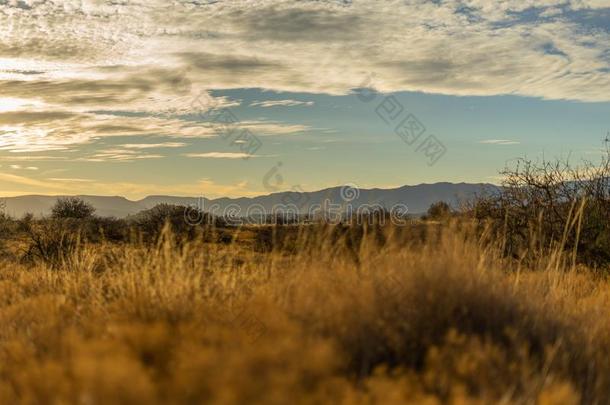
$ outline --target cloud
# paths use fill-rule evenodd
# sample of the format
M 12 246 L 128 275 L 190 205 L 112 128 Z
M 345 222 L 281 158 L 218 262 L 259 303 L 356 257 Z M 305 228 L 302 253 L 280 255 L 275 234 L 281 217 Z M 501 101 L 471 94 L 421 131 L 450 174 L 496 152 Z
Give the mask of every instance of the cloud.
M 51 182 L 34 179 L 28 177 L 5 173 L 0 173 L 0 181 L 12 184 L 16 184 L 22 186 L 30 187 L 34 188 L 38 190 L 54 190 L 52 191 L 62 190 L 62 186 L 59 184 L 51 183 Z
M 261 156 L 252 155 L 245 153 L 221 152 L 209 152 L 205 153 L 192 153 L 184 154 L 185 157 L 194 158 L 201 158 L 222 159 L 246 159 L 252 157 L 259 157 Z
M 78 160 L 88 162 L 131 162 L 139 160 L 155 159 L 159 159 L 165 156 L 160 154 L 145 153 L 138 150 L 119 148 L 111 148 L 98 151 L 95 153 L 76 159 Z
M 167 148 L 179 148 L 189 145 L 181 142 L 162 142 L 164 143 L 142 144 L 125 144 L 120 146 L 127 149 L 144 149 Z
M 75 114 L 64 112 L 37 112 L 16 111 L 12 112 L 8 112 L 0 113 L 0 125 L 7 126 L 21 124 L 37 124 L 43 122 L 47 122 L 65 120 L 75 117 Z
M 27 177 L 8 174 L 0 172 L 0 183 L 7 184 L 13 184 L 19 186 L 20 190 L 4 191 L 2 196 L 17 195 L 22 195 L 29 192 L 35 192 L 36 194 L 57 195 L 57 193 L 75 195 L 90 194 L 115 196 L 121 195 L 134 200 L 143 198 L 148 195 L 157 195 L 161 194 L 168 195 L 203 196 L 208 198 L 227 197 L 251 197 L 264 194 L 264 190 L 253 189 L 247 181 L 240 181 L 230 184 L 222 184 L 206 178 L 187 183 L 160 184 L 146 183 L 114 182 L 110 183 L 93 179 L 69 178 L 47 178 L 39 180 Z M 4 190 L 9 190 L 5 185 Z
M 249 105 L 253 107 L 260 107 L 267 108 L 281 106 L 287 107 L 300 106 L 313 106 L 315 102 L 311 101 L 306 102 L 294 100 L 270 100 L 266 101 L 259 101 L 253 102 Z
M 516 94 L 554 99 L 573 99 L 589 101 L 607 101 L 610 87 L 608 63 L 603 56 L 610 42 L 608 29 L 589 29 L 594 19 L 582 13 L 594 11 L 603 16 L 608 15 L 610 4 L 605 0 L 518 0 L 496 2 L 473 0 L 434 2 L 416 0 L 373 2 L 296 2 L 284 0 L 241 0 L 214 3 L 177 0 L 170 5 L 163 2 L 65 1 L 32 2 L 29 7 L 0 6 L 0 71 L 33 71 L 40 74 L 23 76 L 19 91 L 45 98 L 42 88 L 50 89 L 60 102 L 74 105 L 115 104 L 143 108 L 152 96 L 159 108 L 189 108 L 180 97 L 192 98 L 189 88 L 209 89 L 255 87 L 281 91 L 344 94 L 357 87 L 374 71 L 377 75 L 376 88 L 385 91 L 418 91 L 459 95 Z M 567 57 L 546 53 L 543 45 L 549 43 Z M 4 86 L 0 85 L 0 94 L 5 94 Z
M 9 167 L 14 170 L 22 170 L 37 171 L 38 169 L 38 167 L 32 166 L 23 167 L 23 166 L 15 164 L 9 165 Z
M 133 183 L 125 182 L 111 183 L 97 182 L 89 184 L 73 184 L 74 190 L 73 194 L 80 194 L 85 193 L 94 187 L 102 194 L 107 195 L 122 195 L 132 199 L 139 199 L 149 195 L 157 195 L 202 196 L 207 198 L 228 197 L 251 197 L 264 194 L 264 191 L 253 189 L 249 183 L 245 181 L 240 181 L 230 184 L 224 184 L 216 182 L 210 179 L 205 178 L 189 183 L 177 183 L 168 185 L 147 183 Z
M 89 183 L 94 181 L 90 179 L 74 178 L 49 178 L 48 180 L 55 182 L 59 182 L 76 183 Z
M 196 122 L 161 117 L 145 116 L 130 117 L 101 112 L 97 113 L 39 112 L 11 112 L 9 113 L 0 113 L 0 149 L 16 153 L 26 153 L 68 150 L 80 145 L 90 143 L 105 137 L 145 137 L 149 136 L 162 137 L 207 138 L 216 136 L 219 130 L 212 126 Z
M 610 8 L 610 3 L 606 0 L 577 0 L 573 2 L 575 8 L 600 9 L 605 9 Z
M 251 130 L 254 133 L 258 136 L 268 136 L 287 135 L 291 135 L 303 133 L 311 129 L 309 126 L 297 124 L 289 124 L 273 121 L 243 121 L 239 123 L 239 127 Z
M 136 115 L 110 111 L 85 112 L 45 110 L 43 105 L 40 110 L 0 112 L 0 150 L 16 153 L 29 153 L 72 150 L 80 145 L 92 143 L 102 138 L 113 137 L 136 137 L 141 140 L 147 137 L 184 138 L 202 139 L 215 137 L 226 134 L 226 126 L 218 122 L 195 121 L 189 116 L 161 116 L 142 114 Z M 235 129 L 248 129 L 258 136 L 291 135 L 306 132 L 310 127 L 303 125 L 287 124 L 275 121 L 237 121 Z M 163 148 L 178 148 L 188 145 L 184 142 L 167 141 L 159 143 L 130 143 L 123 146 L 125 150 Z
M 425 1 L 421 0 L 369 2 L 267 0 L 203 1 L 179 0 L 169 3 L 159 0 L 143 1 L 81 0 L 0 1 L 0 150 L 15 153 L 69 151 L 106 137 L 206 138 L 220 135 L 220 125 L 194 121 L 211 109 L 236 107 L 241 102 L 213 96 L 212 90 L 246 88 L 340 95 L 351 94 L 355 88 L 372 87 L 384 92 L 413 91 L 464 96 L 509 94 L 533 97 L 587 101 L 610 101 L 610 5 L 607 0 L 508 0 L 497 2 L 482 0 Z M 245 121 L 239 125 L 261 136 L 299 135 L 309 130 L 307 126 L 268 121 Z M 152 159 L 162 155 L 130 152 L 154 147 L 123 147 L 120 152 L 98 151 L 87 156 L 94 161 Z M 309 106 L 313 103 L 292 100 L 253 101 L 253 107 Z
M 283 67 L 281 64 L 264 59 L 259 58 L 255 56 L 239 55 L 224 55 L 201 52 L 179 53 L 175 55 L 180 57 L 187 63 L 189 67 L 195 68 L 204 71 L 226 72 L 232 74 L 250 74 L 253 72 L 263 73 L 272 70 L 277 70 Z
M 68 158 L 64 156 L 37 155 L 31 155 L 27 156 L 19 155 L 12 155 L 10 156 L 0 157 L 0 160 L 9 161 L 58 161 L 65 160 Z
M 491 139 L 489 140 L 482 140 L 478 142 L 481 144 L 502 145 L 516 145 L 521 143 L 518 141 L 502 139 Z
M 201 109 L 201 105 L 194 106 L 195 102 L 204 89 L 189 80 L 187 71 L 142 67 L 138 69 L 126 66 L 111 69 L 82 67 L 78 68 L 62 68 L 61 75 L 66 77 L 57 77 L 57 72 L 44 73 L 33 78 L 25 78 L 3 77 L 0 69 L 0 93 L 5 101 L 10 96 L 14 101 L 27 102 L 34 102 L 40 105 L 46 105 L 57 109 L 68 108 L 72 111 L 88 112 L 97 110 L 136 111 L 154 113 L 177 114 L 191 113 Z M 207 95 L 208 98 L 213 99 L 216 106 L 236 106 L 236 102 Z M 0 58 L 0 68 L 3 64 Z
M 353 40 L 361 30 L 365 29 L 366 19 L 361 15 L 347 7 L 339 8 L 333 7 L 337 12 L 329 12 L 329 8 L 315 7 L 293 7 L 284 2 L 267 2 L 262 6 L 248 13 L 234 13 L 231 17 L 233 23 L 241 27 L 241 34 L 253 40 L 278 41 L 292 43 L 311 42 L 315 43 L 332 40 Z

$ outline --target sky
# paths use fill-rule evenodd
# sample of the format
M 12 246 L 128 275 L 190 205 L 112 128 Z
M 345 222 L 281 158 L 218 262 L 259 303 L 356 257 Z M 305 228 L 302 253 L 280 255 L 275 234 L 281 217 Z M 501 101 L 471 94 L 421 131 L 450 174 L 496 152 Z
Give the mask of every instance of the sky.
M 430 182 L 500 182 L 499 172 L 520 157 L 598 159 L 610 124 L 610 0 L 435 0 L 369 1 L 275 0 L 0 0 L 0 196 L 31 194 L 77 194 L 120 195 L 132 199 L 161 194 L 214 197 L 252 196 L 285 190 L 311 191 L 347 184 L 363 188 L 387 188 Z

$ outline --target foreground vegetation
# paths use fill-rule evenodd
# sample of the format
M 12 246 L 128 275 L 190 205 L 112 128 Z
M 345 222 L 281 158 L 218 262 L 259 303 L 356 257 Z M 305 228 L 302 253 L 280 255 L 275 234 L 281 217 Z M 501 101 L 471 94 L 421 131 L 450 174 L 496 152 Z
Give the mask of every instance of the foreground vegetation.
M 420 224 L 402 228 L 321 226 L 298 227 L 289 239 L 273 231 L 268 250 L 250 243 L 252 230 L 235 230 L 232 240 L 224 244 L 201 237 L 186 240 L 173 236 L 168 227 L 154 243 L 81 243 L 53 264 L 43 260 L 23 261 L 6 254 L 0 273 L 0 403 L 54 404 L 77 403 L 89 404 L 298 403 L 481 403 L 529 403 L 552 404 L 607 403 L 610 396 L 610 325 L 607 309 L 610 289 L 605 277 L 573 264 L 569 255 L 549 253 L 528 268 L 503 254 L 501 244 L 488 243 L 485 234 L 463 221 L 442 226 Z
M 240 404 L 244 403 L 437 404 L 610 404 L 610 286 L 608 279 L 610 260 L 610 152 L 600 165 L 571 170 L 567 165 L 526 162 L 506 173 L 506 182 L 497 193 L 481 196 L 457 213 L 446 203 L 433 204 L 426 216 L 400 226 L 364 221 L 364 225 L 305 223 L 234 227 L 225 220 L 183 207 L 161 205 L 127 219 L 99 218 L 91 207 L 75 198 L 59 201 L 49 218 L 0 218 L 0 404 Z M 190 224 L 191 214 L 204 220 Z

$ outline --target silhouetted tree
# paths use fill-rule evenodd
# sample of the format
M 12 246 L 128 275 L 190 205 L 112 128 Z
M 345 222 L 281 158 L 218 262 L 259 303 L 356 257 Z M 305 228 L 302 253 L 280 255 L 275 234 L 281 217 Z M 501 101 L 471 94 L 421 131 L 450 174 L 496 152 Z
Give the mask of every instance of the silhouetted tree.
M 426 218 L 428 219 L 437 220 L 449 217 L 452 212 L 452 210 L 448 203 L 443 201 L 439 201 L 431 205 L 427 211 Z
M 79 198 L 75 197 L 59 198 L 52 209 L 52 218 L 57 219 L 65 219 L 69 218 L 74 219 L 84 219 L 91 218 L 95 212 L 95 208 L 90 204 Z

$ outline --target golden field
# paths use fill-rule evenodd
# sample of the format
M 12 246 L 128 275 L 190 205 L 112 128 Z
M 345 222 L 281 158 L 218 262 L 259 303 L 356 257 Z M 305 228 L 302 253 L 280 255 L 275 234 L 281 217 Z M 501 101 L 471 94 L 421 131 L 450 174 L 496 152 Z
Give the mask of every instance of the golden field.
M 252 403 L 427 404 L 600 404 L 610 402 L 610 286 L 603 274 L 571 264 L 570 257 L 552 251 L 526 263 L 500 255 L 500 241 L 490 241 L 467 225 L 452 224 L 399 228 L 389 226 L 336 234 L 332 226 L 301 226 L 290 247 L 257 248 L 238 232 L 233 243 L 177 242 L 168 229 L 155 245 L 131 243 L 84 243 L 55 267 L 43 262 L 23 263 L 5 257 L 0 269 L 0 404 L 248 404 Z

